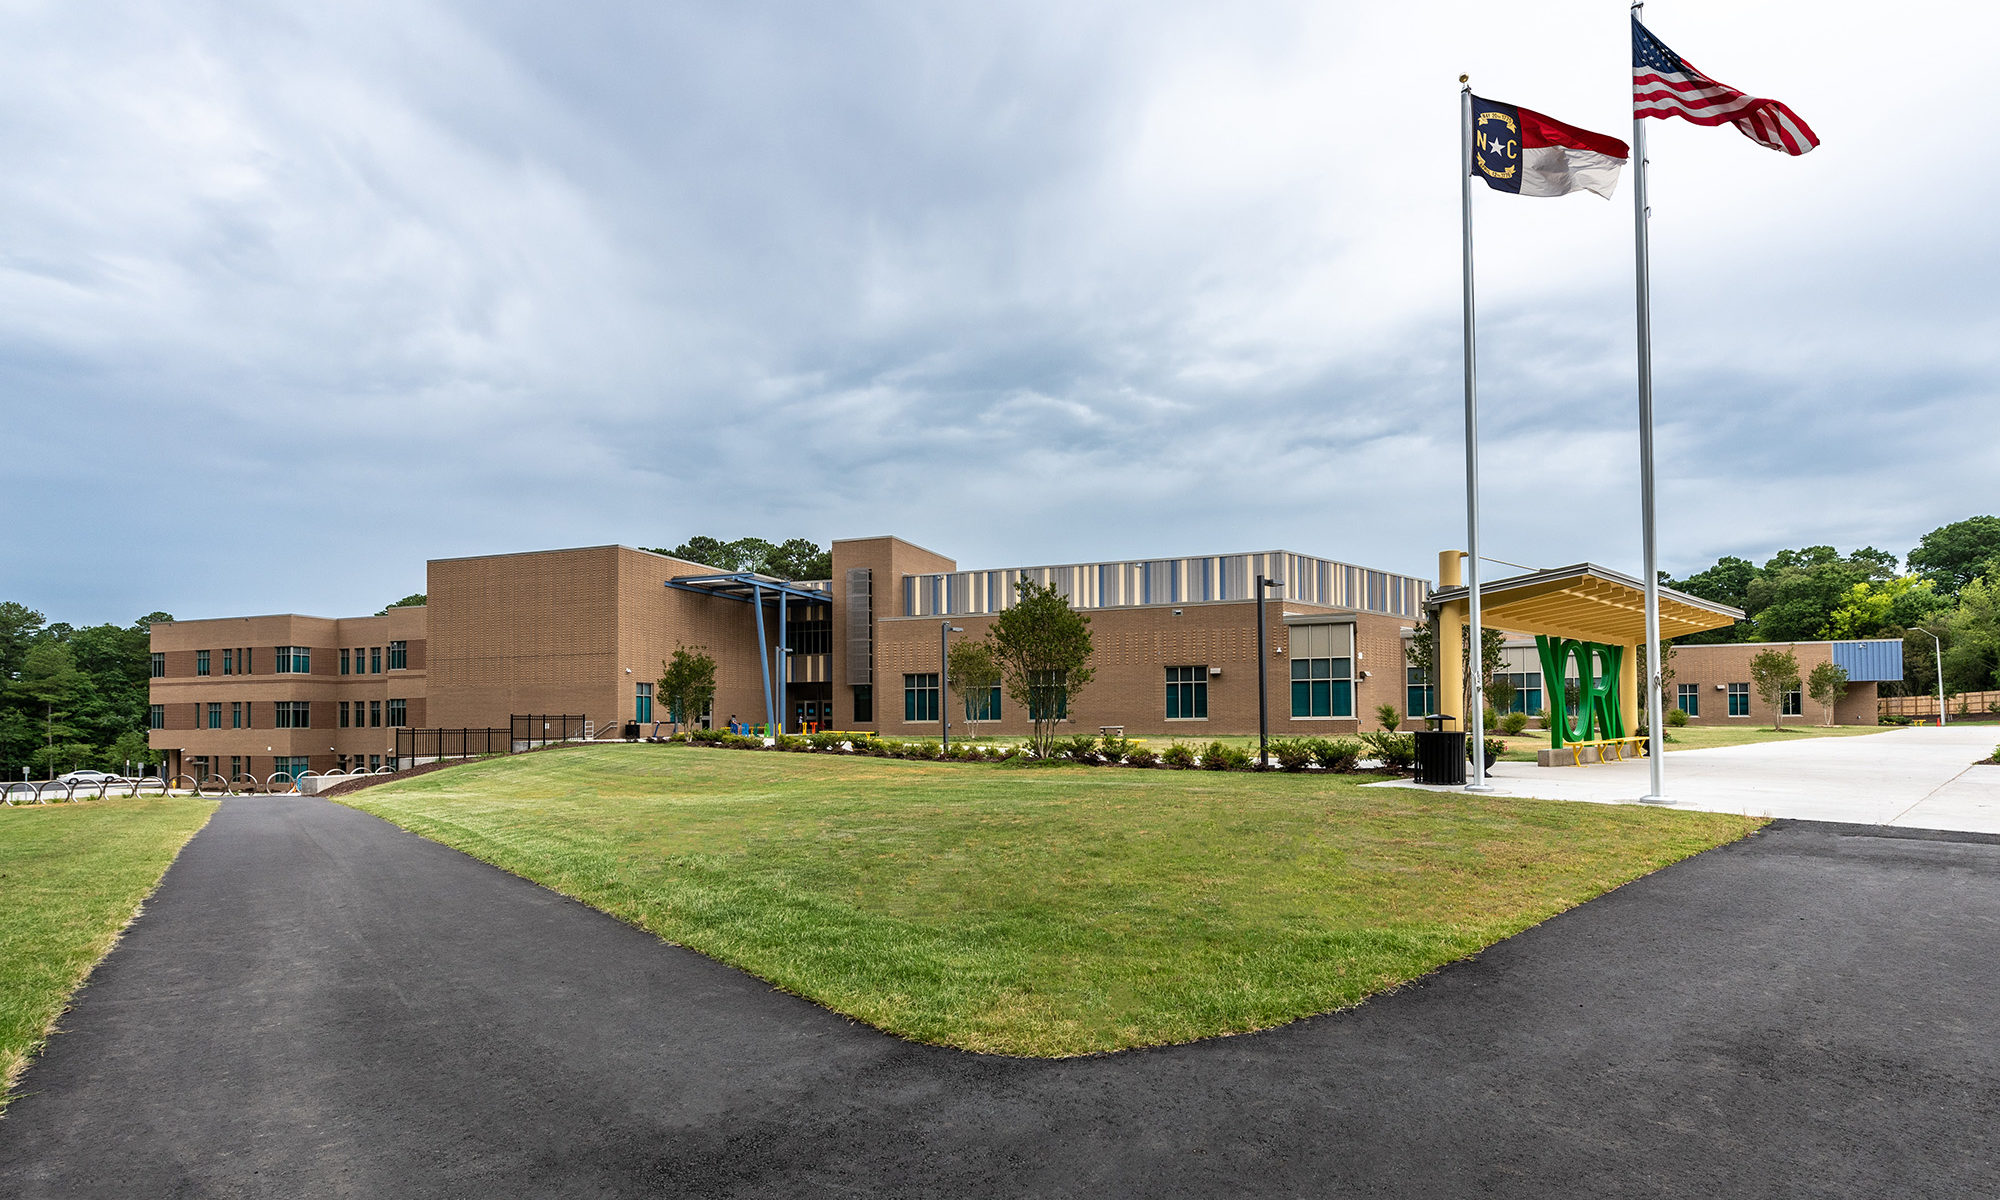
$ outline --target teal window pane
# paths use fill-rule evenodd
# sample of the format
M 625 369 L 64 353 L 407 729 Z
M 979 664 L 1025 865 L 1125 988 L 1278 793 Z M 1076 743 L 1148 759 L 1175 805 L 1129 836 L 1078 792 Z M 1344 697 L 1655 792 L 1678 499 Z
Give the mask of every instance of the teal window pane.
M 1335 681 L 1331 686 L 1331 715 L 1339 717 L 1349 717 L 1353 716 L 1352 683 L 1348 681 Z
M 1291 702 L 1291 715 L 1295 717 L 1310 716 L 1310 683 L 1296 680 L 1292 683 Z

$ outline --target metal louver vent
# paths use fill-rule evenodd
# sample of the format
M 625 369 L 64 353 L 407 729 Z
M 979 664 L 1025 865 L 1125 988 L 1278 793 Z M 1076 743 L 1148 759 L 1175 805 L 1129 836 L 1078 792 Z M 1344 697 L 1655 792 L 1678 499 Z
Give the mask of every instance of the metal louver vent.
M 846 683 L 851 686 L 872 685 L 872 571 L 868 568 L 851 568 L 846 573 L 845 610 L 846 638 Z

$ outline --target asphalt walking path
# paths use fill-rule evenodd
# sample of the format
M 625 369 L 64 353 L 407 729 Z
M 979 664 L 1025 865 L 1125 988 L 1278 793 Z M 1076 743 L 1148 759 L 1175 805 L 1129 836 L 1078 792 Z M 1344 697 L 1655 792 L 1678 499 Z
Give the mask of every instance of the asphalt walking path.
M 224 804 L 87 987 L 0 1124 L 0 1196 L 1689 1196 L 2000 1196 L 1995 1130 L 2000 1095 L 2000 838 L 1785 824 L 1656 874 L 1357 1009 L 1246 1037 L 1055 1063 L 985 1057 L 900 1042 L 352 809 L 316 799 L 239 799 Z

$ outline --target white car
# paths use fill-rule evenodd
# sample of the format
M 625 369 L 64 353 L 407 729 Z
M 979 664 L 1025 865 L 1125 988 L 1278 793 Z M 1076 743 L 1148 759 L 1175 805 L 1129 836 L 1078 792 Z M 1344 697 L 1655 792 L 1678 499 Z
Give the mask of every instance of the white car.
M 58 776 L 55 782 L 77 785 L 90 785 L 94 786 L 99 784 L 124 782 L 122 777 L 114 774 L 92 770 L 77 770 Z

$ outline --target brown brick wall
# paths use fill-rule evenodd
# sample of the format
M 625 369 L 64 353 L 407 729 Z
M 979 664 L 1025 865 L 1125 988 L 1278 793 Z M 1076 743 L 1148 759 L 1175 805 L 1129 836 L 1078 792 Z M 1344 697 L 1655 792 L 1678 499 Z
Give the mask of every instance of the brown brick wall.
M 1256 612 L 1251 601 L 1183 604 L 1180 608 L 1154 607 L 1090 610 L 1095 677 L 1089 686 L 1071 698 L 1069 729 L 1094 733 L 1102 726 L 1123 725 L 1128 735 L 1196 740 L 1224 735 L 1252 735 L 1258 730 Z M 1355 616 L 1358 655 L 1354 718 L 1293 718 L 1290 714 L 1290 658 L 1285 614 L 1335 614 L 1336 610 L 1268 600 L 1267 631 L 1272 650 L 1267 671 L 1272 736 L 1337 736 L 1376 726 L 1371 709 L 1385 701 L 1403 707 L 1404 689 L 1400 667 L 1401 619 L 1371 614 Z M 936 732 L 935 722 L 904 723 L 903 674 L 937 672 L 939 618 L 895 618 L 877 623 L 877 725 L 885 733 L 925 736 Z M 1208 719 L 1170 720 L 1165 715 L 1165 669 L 1170 666 L 1221 667 L 1221 674 L 1208 677 Z M 981 730 L 1002 734 L 1025 734 L 1030 724 L 1023 708 L 1004 695 L 1000 722 L 981 722 Z M 968 614 L 951 619 L 967 632 L 952 635 L 954 640 L 984 637 L 994 618 Z M 947 696 L 955 730 L 964 730 L 962 704 Z
M 899 539 L 886 537 L 835 540 L 831 547 L 833 571 L 833 644 L 830 675 L 836 726 L 843 728 L 890 730 L 902 728 L 902 682 L 899 674 L 885 682 L 880 660 L 883 622 L 902 616 L 902 575 L 956 571 L 956 561 Z M 875 721 L 854 721 L 854 691 L 848 680 L 846 625 L 846 573 L 851 568 L 867 568 L 872 572 L 873 610 L 876 622 Z
M 1823 643 L 1745 643 L 1677 646 L 1671 663 L 1674 673 L 1662 700 L 1668 708 L 1674 707 L 1678 685 L 1691 683 L 1700 686 L 1700 715 L 1690 718 L 1690 724 L 1755 726 L 1772 724 L 1772 709 L 1755 691 L 1749 664 L 1757 654 L 1770 649 L 1791 650 L 1798 661 L 1801 684 L 1817 665 L 1831 660 L 1831 644 Z M 1845 696 L 1835 705 L 1832 724 L 1876 724 L 1877 683 L 1871 682 L 1849 684 Z M 1716 687 L 1733 683 L 1752 683 L 1749 716 L 1727 716 L 1727 692 Z M 1801 714 L 1782 718 L 1786 723 L 1827 724 L 1827 710 L 1804 694 Z

